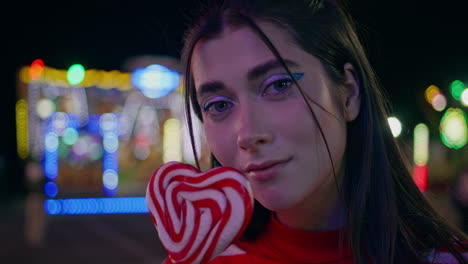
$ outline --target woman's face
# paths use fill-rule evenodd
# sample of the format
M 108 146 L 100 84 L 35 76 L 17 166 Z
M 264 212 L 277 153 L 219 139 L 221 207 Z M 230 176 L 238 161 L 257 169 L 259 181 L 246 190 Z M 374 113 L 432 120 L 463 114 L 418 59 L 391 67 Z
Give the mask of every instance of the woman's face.
M 226 28 L 220 37 L 197 43 L 193 54 L 192 67 L 198 102 L 202 110 L 205 132 L 210 149 L 221 164 L 239 169 L 245 172 L 251 184 L 256 199 L 269 210 L 277 211 L 306 206 L 310 202 L 319 200 L 329 196 L 335 188 L 332 166 L 326 146 L 315 121 L 297 87 L 293 84 L 289 75 L 262 41 L 247 27 L 236 28 Z M 316 103 L 309 101 L 324 132 L 338 176 L 346 143 L 346 116 L 341 105 L 345 100 L 338 96 L 340 87 L 330 80 L 318 59 L 292 43 L 291 37 L 281 29 L 269 23 L 259 23 L 259 25 L 274 44 L 308 97 Z

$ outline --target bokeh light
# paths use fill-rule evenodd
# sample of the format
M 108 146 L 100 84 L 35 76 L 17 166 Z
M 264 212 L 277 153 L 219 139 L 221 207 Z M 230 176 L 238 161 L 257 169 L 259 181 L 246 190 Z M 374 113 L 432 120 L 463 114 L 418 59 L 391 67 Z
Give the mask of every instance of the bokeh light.
M 427 190 L 428 184 L 428 166 L 426 165 L 421 166 L 417 165 L 415 165 L 413 169 L 413 178 L 415 183 L 421 191 L 425 192 Z
M 79 135 L 78 131 L 75 128 L 69 127 L 63 131 L 62 137 L 62 141 L 67 145 L 71 145 L 75 144 L 78 139 Z
M 85 68 L 80 64 L 75 64 L 71 66 L 70 67 L 67 72 L 67 81 L 72 85 L 76 85 L 81 83 L 85 77 L 85 72 L 86 74 Z
M 133 152 L 135 156 L 138 160 L 143 160 L 147 159 L 151 152 L 150 148 L 143 148 L 135 147 Z
M 465 84 L 459 80 L 456 80 L 450 84 L 450 92 L 454 99 L 455 98 L 456 100 L 460 100 L 461 96 L 462 93 L 465 88 Z
M 413 145 L 414 143 L 413 152 L 414 160 L 415 164 L 419 166 L 423 166 L 427 164 L 429 155 L 429 130 L 428 126 L 422 123 L 420 123 L 415 127 L 414 132 L 414 136 Z
M 61 112 L 56 112 L 52 117 L 52 125 L 53 129 L 57 132 L 58 135 L 62 135 L 63 130 L 69 126 L 69 118 L 68 114 Z
M 115 88 L 121 91 L 127 91 L 133 88 L 131 81 L 131 73 L 127 72 L 122 72 L 114 70 L 110 71 L 98 70 L 94 69 L 90 69 L 79 73 L 84 74 L 84 78 L 79 84 L 84 87 L 97 87 L 103 89 Z M 55 86 L 66 87 L 71 87 L 76 85 L 68 82 L 67 76 L 69 72 L 67 70 L 57 69 L 50 67 L 44 66 L 42 72 L 40 72 L 40 67 L 23 66 L 19 72 L 19 78 L 23 83 L 38 82 L 42 82 L 51 87 Z M 37 77 L 37 79 L 33 79 L 32 77 Z
M 29 154 L 29 146 L 28 123 L 28 105 L 25 99 L 21 99 L 17 101 L 15 108 L 16 112 L 16 128 L 17 146 L 17 150 L 18 156 L 22 159 L 26 159 Z
M 167 120 L 164 124 L 163 145 L 163 162 L 176 161 L 181 161 L 182 157 L 182 141 L 181 126 L 179 121 L 175 117 Z
M 447 101 L 444 95 L 440 93 L 434 97 L 432 101 L 432 105 L 435 110 L 440 112 L 444 110 L 445 109 L 447 105 Z
M 118 186 L 118 176 L 116 171 L 111 169 L 107 169 L 103 174 L 103 183 L 104 187 L 110 190 L 113 190 L 117 188 Z
M 51 181 L 56 179 L 58 175 L 58 151 L 52 151 L 54 152 L 49 151 L 45 151 L 44 154 L 44 174 L 47 179 L 51 180 Z
M 102 114 L 99 118 L 99 126 L 101 130 L 101 134 L 103 134 L 107 131 L 115 131 L 118 127 L 118 119 L 116 115 L 111 113 L 106 113 L 108 114 Z
M 146 96 L 150 98 L 160 98 L 165 96 L 178 88 L 180 81 L 179 73 L 161 65 L 154 64 L 148 66 L 145 68 L 139 68 L 135 70 L 132 74 L 131 80 L 133 85 L 138 89 Z
M 47 196 L 51 198 L 57 196 L 58 192 L 58 186 L 53 182 L 47 182 L 44 186 L 44 191 Z
M 44 63 L 41 59 L 37 59 L 33 61 L 29 68 L 29 76 L 31 80 L 34 80 L 39 78 L 42 74 L 44 70 Z
M 425 98 L 428 103 L 431 104 L 433 99 L 437 94 L 441 93 L 439 88 L 438 87 L 434 85 L 431 85 L 426 89 L 425 94 Z
M 43 119 L 45 119 L 51 116 L 55 111 L 55 105 L 52 101 L 52 100 L 45 98 L 41 98 L 37 103 L 36 107 L 36 111 L 39 117 Z
M 103 154 L 103 150 L 101 145 L 96 142 L 92 141 L 88 146 L 88 150 L 89 158 L 92 160 L 97 160 L 101 158 L 102 158 Z
M 47 199 L 44 203 L 44 209 L 47 214 L 52 215 L 71 215 L 94 214 L 125 214 L 148 213 L 148 209 L 146 205 L 146 201 L 145 197 L 117 197 L 113 198 L 89 198 L 55 199 Z
M 462 92 L 461 97 L 461 102 L 464 106 L 468 106 L 468 88 L 467 88 Z
M 458 149 L 462 148 L 467 143 L 468 139 L 468 123 L 466 115 L 464 111 L 460 109 L 456 108 L 449 108 L 444 114 L 441 120 L 439 129 L 442 142 L 449 148 Z
M 45 136 L 45 147 L 46 151 L 50 152 L 54 152 L 57 151 L 59 143 L 58 137 L 57 133 L 53 132 L 48 132 Z
M 401 134 L 402 128 L 402 127 L 401 123 L 398 118 L 394 117 L 388 117 L 388 123 L 390 127 L 392 133 L 395 138 L 399 136 Z
M 425 94 L 425 98 L 428 103 L 437 111 L 443 111 L 447 105 L 447 100 L 445 96 L 436 85 L 431 85 L 426 89 Z
M 151 139 L 149 135 L 143 132 L 139 132 L 135 137 L 135 143 L 136 147 L 141 149 L 145 149 L 149 147 L 151 143 Z
M 119 146 L 119 141 L 118 137 L 115 133 L 109 132 L 108 132 L 103 135 L 103 146 L 105 151 L 111 153 L 115 152 L 118 150 Z
M 78 156 L 84 156 L 88 154 L 89 140 L 89 136 L 85 135 L 81 136 L 80 135 L 74 144 L 73 143 L 72 149 L 74 153 Z

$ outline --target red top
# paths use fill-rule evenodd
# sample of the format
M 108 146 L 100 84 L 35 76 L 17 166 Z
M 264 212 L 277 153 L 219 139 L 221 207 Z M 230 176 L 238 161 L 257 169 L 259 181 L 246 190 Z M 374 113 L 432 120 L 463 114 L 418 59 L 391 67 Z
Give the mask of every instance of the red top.
M 239 242 L 235 245 L 247 253 L 230 256 L 219 256 L 213 260 L 210 264 L 248 263 L 268 264 L 277 263 L 292 263 L 290 264 L 307 263 L 348 264 L 352 263 L 352 252 L 350 247 L 345 241 L 344 237 L 341 238 L 342 232 L 339 230 L 320 232 L 308 232 L 298 231 L 287 227 L 280 223 L 275 217 L 272 217 L 266 229 L 255 241 L 249 242 Z
M 249 242 L 242 241 L 230 246 L 227 250 L 210 262 L 210 264 L 236 264 L 240 263 L 245 264 L 251 263 L 260 264 L 303 264 L 307 263 L 338 264 L 353 264 L 351 247 L 340 237 L 342 233 L 340 229 L 336 230 L 321 232 L 307 232 L 299 231 L 289 228 L 278 222 L 275 217 L 272 217 L 266 229 L 255 241 Z M 432 252 L 425 263 L 438 264 L 446 264 L 457 263 L 454 257 L 445 250 L 440 249 L 434 259 L 435 250 Z M 468 251 L 465 251 L 460 248 L 460 252 L 462 252 L 468 261 Z M 169 259 L 165 259 L 165 264 L 170 264 Z

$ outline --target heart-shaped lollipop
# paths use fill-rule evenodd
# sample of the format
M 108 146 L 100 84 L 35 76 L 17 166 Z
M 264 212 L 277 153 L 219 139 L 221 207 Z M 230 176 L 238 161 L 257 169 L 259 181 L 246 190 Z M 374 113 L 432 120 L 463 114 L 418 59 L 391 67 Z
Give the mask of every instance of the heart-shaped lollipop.
M 238 239 L 247 226 L 251 218 L 253 210 L 253 198 L 250 186 L 244 175 L 238 170 L 228 167 L 219 167 L 203 172 L 190 165 L 178 162 L 170 162 L 165 164 L 153 173 L 148 185 L 146 196 L 147 205 L 154 224 L 155 224 L 160 240 L 167 251 L 170 259 L 174 263 L 207 263 L 223 251 L 233 242 Z

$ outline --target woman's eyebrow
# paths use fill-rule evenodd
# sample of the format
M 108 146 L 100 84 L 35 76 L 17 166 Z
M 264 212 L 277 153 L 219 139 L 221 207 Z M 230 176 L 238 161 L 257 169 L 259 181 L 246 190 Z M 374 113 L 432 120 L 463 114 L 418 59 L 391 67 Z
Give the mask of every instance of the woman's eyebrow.
M 277 68 L 282 68 L 283 66 L 280 61 L 275 59 L 271 60 L 256 66 L 251 69 L 247 72 L 247 79 L 250 81 L 254 80 L 264 75 L 270 71 Z M 224 83 L 220 81 L 212 81 L 201 84 L 197 92 L 197 98 L 202 98 L 205 94 L 214 93 L 218 93 L 226 89 Z M 299 64 L 291 60 L 287 59 L 282 59 L 288 67 L 295 66 L 299 66 Z
M 201 98 L 203 95 L 211 93 L 215 93 L 225 90 L 225 84 L 220 81 L 210 81 L 212 82 L 208 82 L 201 85 L 197 92 L 197 98 Z
M 276 59 L 272 59 L 272 60 L 266 62 L 262 64 L 256 66 L 248 71 L 247 76 L 247 80 L 250 81 L 254 80 L 264 75 L 270 71 L 276 68 L 283 68 L 283 66 L 281 62 Z M 282 59 L 288 67 L 293 66 L 300 66 L 295 62 L 291 60 L 286 59 Z

